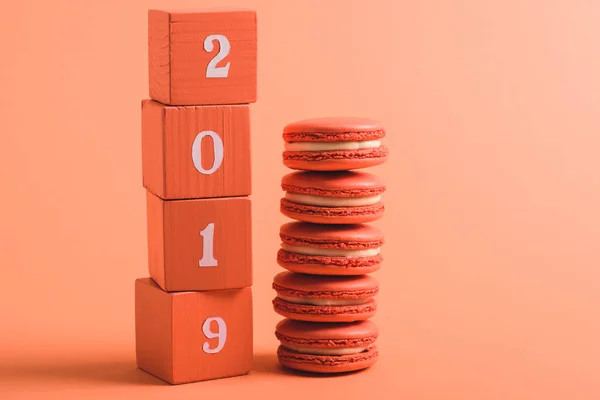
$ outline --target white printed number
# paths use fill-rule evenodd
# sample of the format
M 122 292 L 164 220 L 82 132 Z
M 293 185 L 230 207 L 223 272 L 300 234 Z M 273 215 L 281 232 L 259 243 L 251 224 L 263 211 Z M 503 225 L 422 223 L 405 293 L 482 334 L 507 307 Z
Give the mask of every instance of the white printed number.
M 206 78 L 227 78 L 230 65 L 229 61 L 225 66 L 219 67 L 215 66 L 228 55 L 230 51 L 230 43 L 224 35 L 216 35 L 209 35 L 204 41 L 204 51 L 211 53 L 214 49 L 214 41 L 218 41 L 220 48 L 217 54 L 209 63 L 206 70 Z
M 215 131 L 201 131 L 195 138 L 192 145 L 192 158 L 194 166 L 200 173 L 207 175 L 214 173 L 222 164 L 224 155 L 224 150 L 223 141 Z M 213 142 L 213 152 L 214 158 L 212 166 L 208 170 L 203 168 L 202 164 L 201 143 L 206 136 L 212 137 Z
M 214 257 L 214 223 L 210 223 L 200 233 L 203 239 L 203 254 L 202 258 L 199 262 L 199 267 L 214 267 L 218 265 L 217 261 Z
M 216 338 L 218 339 L 216 347 L 212 348 L 208 342 L 203 342 L 203 352 L 210 354 L 214 354 L 220 352 L 223 348 L 225 344 L 227 336 L 227 327 L 224 320 L 220 317 L 211 317 L 206 319 L 204 323 L 202 328 L 203 332 L 207 339 L 212 339 Z M 215 332 L 211 330 L 211 324 L 213 321 L 217 323 L 218 330 Z

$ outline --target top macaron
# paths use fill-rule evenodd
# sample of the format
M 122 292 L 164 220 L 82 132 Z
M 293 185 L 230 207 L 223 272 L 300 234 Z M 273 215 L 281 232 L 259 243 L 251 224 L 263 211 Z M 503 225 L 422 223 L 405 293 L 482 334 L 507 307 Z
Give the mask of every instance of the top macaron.
M 284 128 L 283 137 L 285 144 L 283 155 L 283 162 L 288 168 L 300 170 L 325 171 L 333 171 L 359 169 L 377 165 L 386 161 L 388 153 L 387 148 L 381 144 L 381 139 L 385 137 L 385 130 L 379 122 L 363 118 L 353 118 L 329 117 L 303 120 L 289 124 Z

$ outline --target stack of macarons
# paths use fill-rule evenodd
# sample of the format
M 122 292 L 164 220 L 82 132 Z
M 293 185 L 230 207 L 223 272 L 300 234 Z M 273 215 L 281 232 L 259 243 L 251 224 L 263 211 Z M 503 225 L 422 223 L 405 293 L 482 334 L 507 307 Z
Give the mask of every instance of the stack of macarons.
M 381 249 L 385 239 L 378 228 L 366 224 L 382 217 L 384 210 L 382 198 L 385 186 L 377 176 L 357 170 L 386 162 L 388 151 L 381 142 L 386 132 L 379 122 L 360 118 L 320 118 L 295 122 L 286 126 L 283 133 L 285 148 L 283 154 L 284 165 L 297 171 L 284 175 L 281 186 L 285 194 L 280 203 L 281 213 L 295 221 L 283 225 L 280 229 L 281 247 L 277 255 L 278 264 L 287 270 L 275 276 L 273 286 L 276 293 L 273 303 L 276 312 L 286 318 L 276 326 L 276 337 L 280 342 L 278 357 L 281 364 L 289 368 L 308 372 L 329 373 L 349 372 L 367 368 L 376 362 L 379 353 L 375 344 L 378 334 L 377 326 L 369 320 L 375 313 L 377 308 L 375 298 L 379 289 L 378 281 L 369 274 L 379 269 L 382 262 Z

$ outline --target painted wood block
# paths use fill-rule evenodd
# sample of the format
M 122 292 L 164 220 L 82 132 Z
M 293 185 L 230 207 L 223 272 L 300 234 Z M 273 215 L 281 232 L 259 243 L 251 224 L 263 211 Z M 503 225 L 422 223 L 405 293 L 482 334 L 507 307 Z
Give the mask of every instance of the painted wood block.
M 150 97 L 163 103 L 175 105 L 227 104 L 252 103 L 256 101 L 257 59 L 257 31 L 256 12 L 248 10 L 238 10 L 216 9 L 197 12 L 173 12 L 157 10 L 150 10 L 148 16 L 149 71 Z
M 186 292 L 170 293 L 162 291 L 151 278 L 142 278 L 135 281 L 135 328 L 137 365 L 142 369 L 172 384 L 178 384 L 247 374 L 251 368 L 253 351 L 252 308 L 252 297 L 251 288 L 234 289 L 202 292 Z
M 167 106 L 153 100 L 143 100 L 142 105 L 142 152 L 143 184 L 145 188 L 163 199 L 207 198 L 216 197 L 249 195 L 251 191 L 250 117 L 248 105 L 209 106 Z
M 147 202 L 148 265 L 151 276 L 164 291 L 213 290 L 248 287 L 252 282 L 251 201 L 248 197 L 183 200 L 163 200 L 147 191 Z

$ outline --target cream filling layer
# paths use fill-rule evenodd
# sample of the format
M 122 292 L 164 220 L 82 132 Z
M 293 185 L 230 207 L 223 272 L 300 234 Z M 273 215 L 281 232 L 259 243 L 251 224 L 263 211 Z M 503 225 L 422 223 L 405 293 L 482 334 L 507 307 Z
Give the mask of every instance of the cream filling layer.
M 380 254 L 380 248 L 352 250 L 307 247 L 303 246 L 297 246 L 289 245 L 285 243 L 281 243 L 281 248 L 286 251 L 299 254 L 320 256 L 339 257 L 362 257 L 375 256 Z
M 340 306 L 359 305 L 368 302 L 371 298 L 355 299 L 334 299 L 312 298 L 302 298 L 287 296 L 282 295 L 278 294 L 277 297 L 285 301 L 296 304 L 310 305 L 325 306 Z
M 321 142 L 286 142 L 284 145 L 284 151 L 324 151 L 347 150 L 355 150 L 367 148 L 377 148 L 381 146 L 381 140 L 366 140 L 364 141 L 343 141 Z
M 305 354 L 324 355 L 337 355 L 341 356 L 344 355 L 357 354 L 369 350 L 370 346 L 366 347 L 344 348 L 312 348 L 295 346 L 287 344 L 282 344 L 282 346 L 288 349 L 296 352 Z
M 330 207 L 355 207 L 373 205 L 379 203 L 381 200 L 381 195 L 366 197 L 343 198 L 339 197 L 330 197 L 309 195 L 286 192 L 285 197 L 288 200 L 295 203 L 308 205 Z

